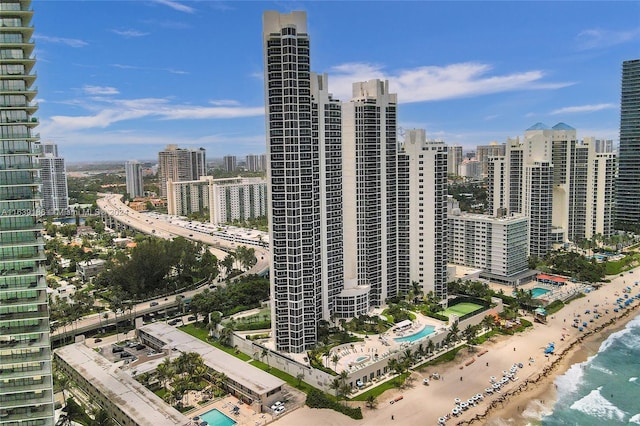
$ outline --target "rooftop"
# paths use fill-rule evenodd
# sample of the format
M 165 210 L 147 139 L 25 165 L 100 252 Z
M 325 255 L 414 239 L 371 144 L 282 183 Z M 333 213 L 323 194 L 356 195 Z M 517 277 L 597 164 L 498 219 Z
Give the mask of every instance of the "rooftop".
M 200 354 L 207 366 L 219 372 L 223 373 L 230 379 L 259 394 L 263 394 L 283 386 L 285 382 L 233 356 L 182 331 L 163 323 L 154 323 L 140 328 L 140 330 L 158 339 L 166 344 L 166 348 L 176 349 L 181 352 L 195 352 Z
M 163 400 L 120 369 L 119 363 L 112 363 L 100 354 L 89 348 L 82 342 L 56 349 L 55 353 L 104 395 L 137 424 L 141 426 L 168 426 L 185 425 L 189 424 L 189 419 L 167 404 Z

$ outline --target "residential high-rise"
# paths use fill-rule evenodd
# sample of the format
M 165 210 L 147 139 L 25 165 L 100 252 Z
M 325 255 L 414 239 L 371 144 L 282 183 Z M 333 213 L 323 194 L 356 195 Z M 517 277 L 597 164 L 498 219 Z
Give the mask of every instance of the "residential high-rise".
M 496 142 L 492 142 L 488 145 L 478 145 L 476 151 L 476 159 L 480 164 L 482 177 L 486 177 L 488 172 L 488 160 L 490 157 L 501 156 L 505 156 L 505 152 L 506 144 L 499 144 Z
M 350 296 L 363 303 L 364 295 L 341 294 L 344 286 L 343 260 L 341 123 L 341 104 L 329 95 L 326 76 L 310 73 L 309 37 L 307 33 L 306 12 L 294 12 L 285 14 L 269 11 L 263 14 L 263 40 L 265 75 L 265 101 L 268 166 L 269 220 L 271 267 L 272 322 L 277 350 L 301 353 L 317 343 L 317 321 L 329 320 L 339 297 L 343 306 Z
M 41 200 L 38 157 L 40 148 L 36 143 L 40 137 L 32 131 L 39 121 L 33 116 L 38 106 L 32 103 L 37 93 L 33 85 L 36 76 L 32 71 L 36 61 L 32 55 L 34 51 L 31 0 L 0 0 L 0 55 L 2 59 L 0 69 L 0 184 L 0 277 L 0 390 L 0 425 L 54 425 L 52 371 L 48 301 L 44 262 L 46 258 L 41 234 L 42 226 L 38 218 Z
M 159 167 L 158 171 L 160 191 L 161 196 L 167 196 L 167 188 L 166 184 L 167 180 L 171 180 L 175 182 L 189 180 L 197 180 L 202 176 L 206 175 L 206 152 L 204 148 L 194 150 L 179 148 L 173 144 L 169 144 L 165 150 L 159 152 Z
M 223 157 L 223 167 L 225 172 L 231 173 L 237 170 L 237 160 L 236 156 L 228 155 Z
M 509 282 L 511 278 L 518 275 L 527 270 L 529 251 L 528 218 L 520 214 L 498 217 L 489 215 L 460 212 L 459 203 L 451 198 L 448 207 L 448 259 L 450 263 L 485 269 L 485 273 L 495 281 Z
M 127 193 L 130 198 L 140 197 L 144 196 L 143 169 L 142 164 L 137 161 L 125 161 L 125 169 L 126 187 Z
M 167 208 L 169 214 L 174 215 L 186 216 L 197 212 L 208 214 L 211 223 L 223 224 L 236 220 L 244 220 L 266 216 L 267 186 L 264 178 L 235 178 L 215 179 L 211 176 L 204 176 L 196 181 L 186 181 L 176 182 L 168 181 Z
M 577 243 L 583 240 L 592 238 L 597 234 L 607 237 L 611 235 L 614 208 L 613 197 L 616 158 L 612 152 L 597 152 L 607 148 L 608 144 L 589 138 L 579 141 L 575 129 L 561 122 L 550 128 L 540 122 L 526 130 L 522 144 L 519 139 L 507 140 L 504 156 L 490 157 L 488 167 L 489 197 L 489 212 L 499 217 L 514 213 L 523 213 L 530 218 L 530 254 L 541 257 L 548 253 L 554 244 L 570 241 Z
M 462 162 L 464 158 L 463 153 L 463 147 L 458 145 L 448 146 L 448 164 L 447 166 L 448 170 L 448 174 L 459 175 L 459 167 Z
M 56 144 L 50 143 L 42 144 L 43 152 L 39 159 L 41 170 L 42 192 L 43 200 L 42 207 L 46 215 L 67 215 L 69 206 L 68 199 L 68 188 L 65 162 L 64 158 L 58 156 L 58 149 Z
M 266 171 L 266 154 L 254 155 L 256 154 L 247 154 L 246 157 L 246 170 L 253 172 L 257 172 Z
M 405 139 L 400 156 L 401 168 L 399 174 L 409 181 L 401 184 L 402 193 L 410 199 L 401 201 L 400 205 L 408 207 L 408 241 L 400 240 L 400 253 L 408 253 L 410 282 L 417 282 L 425 294 L 432 292 L 437 297 L 445 299 L 447 295 L 447 254 L 446 250 L 447 238 L 447 175 L 448 171 L 447 158 L 448 148 L 444 142 L 427 140 L 424 129 L 413 129 L 406 132 Z
M 369 296 L 372 306 L 381 306 L 388 297 L 398 295 L 398 208 L 397 204 L 398 146 L 396 137 L 397 119 L 397 94 L 389 94 L 388 81 L 372 80 L 354 84 L 352 101 L 343 103 L 343 192 L 348 195 L 343 202 L 344 231 L 345 259 L 345 282 L 356 280 L 358 286 L 370 286 Z
M 640 59 L 623 61 L 622 70 L 621 101 L 620 132 L 620 139 L 618 163 L 618 173 L 616 185 L 616 228 L 621 229 L 633 230 L 640 233 L 640 124 L 640 75 Z

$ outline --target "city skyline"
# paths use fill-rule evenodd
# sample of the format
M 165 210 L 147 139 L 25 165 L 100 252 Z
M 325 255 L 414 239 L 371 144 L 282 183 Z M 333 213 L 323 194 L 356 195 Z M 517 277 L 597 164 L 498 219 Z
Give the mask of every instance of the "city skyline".
M 349 101 L 352 83 L 377 78 L 388 79 L 391 92 L 398 93 L 398 123 L 403 129 L 426 128 L 428 138 L 442 139 L 449 145 L 462 145 L 466 150 L 520 135 L 535 122 L 566 122 L 580 130 L 579 136 L 618 141 L 621 62 L 636 58 L 640 32 L 637 28 L 638 3 L 614 2 L 547 3 L 421 2 L 394 3 L 374 2 L 290 2 L 286 4 L 266 2 L 194 2 L 165 0 L 138 2 L 33 2 L 39 87 L 38 96 L 41 140 L 58 143 L 68 162 L 105 160 L 150 159 L 169 142 L 188 148 L 205 147 L 212 158 L 265 152 L 263 73 L 259 43 L 261 15 L 264 10 L 304 10 L 308 13 L 310 31 L 314 33 L 312 69 L 328 73 L 329 86 L 336 99 Z M 353 23 L 374 22 L 384 15 L 374 34 Z M 93 17 L 87 21 L 69 18 L 79 14 Z M 533 25 L 522 25 L 522 16 L 528 16 Z M 200 50 L 204 38 L 209 50 Z M 367 49 L 362 48 L 365 35 Z

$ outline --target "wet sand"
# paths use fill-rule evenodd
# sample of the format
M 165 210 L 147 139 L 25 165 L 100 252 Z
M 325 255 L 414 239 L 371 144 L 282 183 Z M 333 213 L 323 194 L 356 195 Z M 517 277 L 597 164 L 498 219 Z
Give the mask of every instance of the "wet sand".
M 555 399 L 554 378 L 565 372 L 572 364 L 586 360 L 588 356 L 596 353 L 601 342 L 636 316 L 640 302 L 636 301 L 629 307 L 617 313 L 613 312 L 613 302 L 623 295 L 623 288 L 631 285 L 633 295 L 640 293 L 640 286 L 633 286 L 634 282 L 640 280 L 640 270 L 636 269 L 633 273 L 615 277 L 601 288 L 571 302 L 558 312 L 549 318 L 547 324 L 537 324 L 514 336 L 498 336 L 479 346 L 475 352 L 464 350 L 450 363 L 413 372 L 414 383 L 404 389 L 391 389 L 377 398 L 378 406 L 374 409 L 366 408 L 364 403 L 349 402 L 349 406 L 362 406 L 364 420 L 357 421 L 331 410 L 321 410 L 304 407 L 284 416 L 275 422 L 279 426 L 295 426 L 303 424 L 316 426 L 369 425 L 437 425 L 440 417 L 449 415 L 446 425 L 490 424 L 498 419 L 508 419 L 507 424 L 525 425 L 533 419 L 521 416 L 524 410 L 545 410 L 544 405 L 551 406 Z M 484 399 L 457 417 L 451 415 L 455 398 L 465 400 L 491 386 L 489 376 L 500 378 L 514 365 L 519 363 L 524 364 L 517 372 L 517 380 L 508 382 L 497 394 L 485 395 Z M 428 376 L 437 371 L 445 380 L 431 380 L 429 386 L 422 385 L 422 378 Z M 575 318 L 588 323 L 582 332 L 571 326 Z M 545 358 L 544 351 L 549 342 L 555 342 L 555 353 Z M 593 315 L 584 313 L 595 308 L 603 315 L 598 319 L 593 319 Z M 393 405 L 389 402 L 399 396 L 404 397 Z

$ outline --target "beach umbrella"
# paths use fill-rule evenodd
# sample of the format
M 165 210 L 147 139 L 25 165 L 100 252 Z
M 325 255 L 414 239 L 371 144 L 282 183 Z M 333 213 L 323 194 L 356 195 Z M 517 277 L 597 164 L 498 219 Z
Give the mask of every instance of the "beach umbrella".
M 195 421 L 197 421 L 201 418 L 198 416 L 194 416 L 193 419 Z
M 485 388 L 485 392 L 488 394 L 492 394 L 493 392 L 493 388 L 489 387 L 487 388 Z
M 440 424 L 444 424 L 446 421 L 447 420 L 443 417 L 440 417 L 438 420 L 438 421 Z
M 496 377 L 495 376 L 491 376 L 490 378 L 490 382 L 494 382 L 496 381 Z
M 208 422 L 207 421 L 203 421 L 200 425 L 201 426 L 208 426 Z
M 454 401 L 456 404 L 460 404 L 461 403 L 461 399 L 459 398 L 455 398 Z

